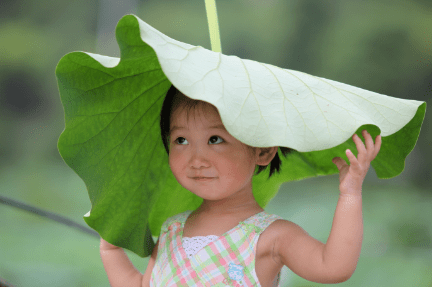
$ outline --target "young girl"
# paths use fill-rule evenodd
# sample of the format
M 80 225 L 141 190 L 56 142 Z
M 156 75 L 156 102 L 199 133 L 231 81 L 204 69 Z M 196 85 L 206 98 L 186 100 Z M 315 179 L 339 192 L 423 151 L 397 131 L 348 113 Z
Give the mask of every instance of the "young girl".
M 355 270 L 360 253 L 363 233 L 362 212 L 362 184 L 371 162 L 379 153 L 382 138 L 378 135 L 375 142 L 367 132 L 363 131 L 366 147 L 358 136 L 352 136 L 358 151 L 357 159 L 350 150 L 346 151 L 350 164 L 337 156 L 332 162 L 338 167 L 340 176 L 340 193 L 329 238 L 325 244 L 309 236 L 301 227 L 276 215 L 266 213 L 255 200 L 252 191 L 252 178 L 257 165 L 262 170 L 272 161 L 272 174 L 279 147 L 258 148 L 247 146 L 229 134 L 223 125 L 217 109 L 208 103 L 191 99 L 182 94 L 172 86 L 167 95 L 161 114 L 161 129 L 163 141 L 169 155 L 169 165 L 176 179 L 182 186 L 203 199 L 202 204 L 195 211 L 187 211 L 167 219 L 162 226 L 160 235 L 149 261 L 146 272 L 142 274 L 134 267 L 123 250 L 101 239 L 100 252 L 111 286 L 279 286 L 280 272 L 284 265 L 300 276 L 311 281 L 323 283 L 337 283 L 347 281 Z

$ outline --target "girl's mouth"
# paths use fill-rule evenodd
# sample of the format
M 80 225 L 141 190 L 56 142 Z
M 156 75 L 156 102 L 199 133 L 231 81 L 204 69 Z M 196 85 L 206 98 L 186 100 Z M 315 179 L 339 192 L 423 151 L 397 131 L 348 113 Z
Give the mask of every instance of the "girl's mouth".
M 192 179 L 195 179 L 193 180 L 200 181 L 210 181 L 214 179 L 215 178 L 205 177 L 197 177 Z

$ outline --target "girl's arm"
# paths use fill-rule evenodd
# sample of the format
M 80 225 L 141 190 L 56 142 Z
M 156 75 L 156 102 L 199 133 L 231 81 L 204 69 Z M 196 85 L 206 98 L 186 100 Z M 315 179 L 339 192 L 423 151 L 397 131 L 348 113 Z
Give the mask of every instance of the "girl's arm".
M 122 248 L 116 246 L 109 243 L 101 238 L 100 245 L 100 255 L 106 272 L 108 277 L 109 281 L 111 287 L 124 287 L 122 286 L 141 287 L 143 280 L 143 275 L 135 268 Z
M 354 272 L 356 268 L 361 249 L 363 233 L 362 206 L 362 194 L 361 187 L 371 161 L 375 158 L 379 151 L 381 143 L 381 139 L 379 135 L 374 146 L 371 136 L 363 131 L 367 148 L 367 150 L 360 139 L 354 134 L 353 138 L 359 152 L 357 160 L 351 152 L 347 152 L 351 165 L 347 165 L 345 161 L 340 158 L 334 158 L 333 162 L 337 165 L 340 172 L 340 194 L 336 209 L 330 234 L 326 245 L 308 235 L 304 230 L 294 223 L 284 220 L 276 221 L 275 229 L 279 230 L 275 244 L 275 261 L 286 266 L 300 276 L 308 280 L 321 283 L 337 283 L 347 281 Z
M 149 287 L 150 285 L 151 274 L 153 270 L 156 260 L 158 251 L 159 237 L 156 243 L 151 256 L 148 263 L 145 273 L 143 277 L 142 286 L 145 287 Z
M 320 283 L 338 283 L 343 282 L 349 279 L 355 270 L 360 253 L 363 233 L 363 228 L 361 206 L 361 196 L 351 198 L 340 195 L 336 209 L 330 234 L 326 244 L 323 243 L 308 235 L 308 233 L 295 223 L 285 220 L 278 220 L 274 222 L 272 227 L 278 232 L 274 248 L 274 259 L 278 264 L 287 266 L 288 268 L 299 276 L 307 280 Z
M 340 193 L 339 199 L 336 209 L 330 234 L 326 244 L 324 245 L 323 252 L 323 262 L 329 271 L 336 276 L 340 275 L 342 282 L 348 280 L 355 271 L 361 250 L 363 235 L 362 202 L 361 189 L 358 193 L 348 194 Z
M 116 246 L 109 243 L 101 238 L 100 247 L 100 253 L 111 287 L 122 286 L 136 286 L 149 287 L 151 275 L 157 256 L 159 239 L 158 239 L 154 248 L 145 272 L 143 275 L 134 267 L 125 253 L 122 248 Z

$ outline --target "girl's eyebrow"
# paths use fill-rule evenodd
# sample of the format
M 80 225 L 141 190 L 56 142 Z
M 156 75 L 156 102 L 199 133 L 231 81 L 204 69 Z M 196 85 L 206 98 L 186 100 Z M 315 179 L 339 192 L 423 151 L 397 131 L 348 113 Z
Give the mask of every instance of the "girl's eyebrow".
M 225 130 L 225 128 L 223 124 L 220 124 L 216 125 L 208 127 L 210 129 L 218 129 Z M 185 127 L 181 126 L 173 126 L 170 130 L 169 134 L 172 134 L 175 130 L 186 129 Z

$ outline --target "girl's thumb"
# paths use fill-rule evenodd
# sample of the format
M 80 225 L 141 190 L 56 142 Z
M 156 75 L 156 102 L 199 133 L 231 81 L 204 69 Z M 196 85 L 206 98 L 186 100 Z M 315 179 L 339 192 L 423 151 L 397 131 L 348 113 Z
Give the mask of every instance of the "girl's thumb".
M 341 158 L 340 157 L 336 157 L 332 159 L 332 162 L 336 165 L 339 170 L 341 165 L 340 159 L 341 161 Z

